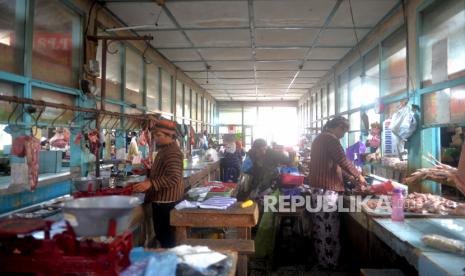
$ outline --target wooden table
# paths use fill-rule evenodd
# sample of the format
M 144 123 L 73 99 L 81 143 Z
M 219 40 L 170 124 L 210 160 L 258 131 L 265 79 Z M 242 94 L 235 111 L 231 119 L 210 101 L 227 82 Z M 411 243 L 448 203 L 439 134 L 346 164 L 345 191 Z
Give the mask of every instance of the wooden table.
M 257 204 L 251 206 L 246 208 L 241 208 L 239 202 L 224 210 L 205 209 L 191 208 L 179 210 L 173 209 L 170 214 L 170 224 L 176 228 L 176 244 L 205 245 L 216 251 L 216 249 L 237 251 L 239 255 L 238 262 L 238 275 L 247 275 L 247 254 L 253 253 L 255 249 L 251 234 L 251 228 L 257 224 L 259 215 Z M 188 239 L 188 228 L 206 228 L 204 227 L 221 228 L 238 228 L 238 233 L 237 240 L 216 240 Z

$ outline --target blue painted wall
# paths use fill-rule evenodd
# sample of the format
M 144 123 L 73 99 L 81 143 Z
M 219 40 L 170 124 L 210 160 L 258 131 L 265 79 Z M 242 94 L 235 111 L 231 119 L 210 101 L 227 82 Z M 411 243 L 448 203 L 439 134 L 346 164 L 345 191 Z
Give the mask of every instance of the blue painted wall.
M 68 180 L 40 187 L 38 187 L 34 192 L 26 191 L 16 193 L 8 194 L 0 196 L 0 214 L 8 212 L 21 208 L 45 201 L 71 193 L 71 182 Z

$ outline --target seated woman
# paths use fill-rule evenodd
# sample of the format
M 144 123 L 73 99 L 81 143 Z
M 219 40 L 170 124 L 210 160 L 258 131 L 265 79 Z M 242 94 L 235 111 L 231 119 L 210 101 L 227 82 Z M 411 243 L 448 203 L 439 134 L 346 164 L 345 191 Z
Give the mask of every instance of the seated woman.
M 234 142 L 232 143 L 225 144 L 225 149 L 224 156 L 221 161 L 222 179 L 223 182 L 237 182 L 240 175 L 241 164 L 241 160 L 238 154 L 236 154 L 236 146 Z
M 277 167 L 283 164 L 289 164 L 290 162 L 289 158 L 282 152 L 272 149 L 267 146 L 267 142 L 263 139 L 256 139 L 253 143 L 252 147 L 247 154 L 246 161 L 245 159 L 242 168 L 243 173 L 247 174 L 248 179 L 241 184 L 240 191 L 238 195 L 238 199 L 242 200 L 247 198 L 254 199 L 260 198 L 262 194 L 272 186 L 272 182 L 277 176 Z

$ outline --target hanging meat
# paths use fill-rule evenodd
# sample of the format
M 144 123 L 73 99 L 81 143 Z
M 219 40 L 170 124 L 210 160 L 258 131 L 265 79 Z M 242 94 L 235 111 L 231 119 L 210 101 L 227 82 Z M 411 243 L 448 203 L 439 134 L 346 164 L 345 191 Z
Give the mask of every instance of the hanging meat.
M 26 140 L 25 146 L 26 150 L 26 157 L 27 163 L 29 170 L 29 183 L 31 191 L 35 190 L 36 187 L 38 183 L 39 167 L 39 152 L 41 148 L 40 143 L 40 142 L 37 138 L 33 137 L 28 137 L 30 138 Z
M 97 129 L 95 129 L 93 130 L 87 134 L 87 136 L 89 140 L 89 146 L 90 152 L 96 156 L 97 156 L 100 145 L 100 140 L 99 133 Z
M 142 130 L 142 131 L 137 142 L 138 144 L 138 146 L 142 146 L 142 147 L 146 145 L 147 142 L 146 137 L 146 133 L 145 135 L 146 130 Z
M 150 124 L 149 122 L 148 128 L 142 131 L 141 136 L 141 140 L 143 136 L 143 139 L 148 146 L 149 148 L 149 152 L 147 158 L 141 160 L 142 163 L 147 170 L 150 170 L 152 162 L 153 153 L 154 149 L 153 141 L 151 132 L 149 126 L 150 128 Z
M 65 132 L 64 129 L 58 129 L 58 127 L 55 134 L 50 140 L 50 145 L 54 147 L 62 149 L 66 147 L 69 143 L 69 139 L 70 139 L 69 135 L 69 131 Z
M 76 136 L 74 140 L 74 144 L 77 145 L 79 145 L 83 135 L 82 134 L 80 131 Z
M 39 165 L 39 152 L 41 148 L 40 141 L 36 138 L 31 136 L 23 135 L 18 137 L 13 141 L 12 148 L 12 154 L 19 157 L 26 157 L 27 165 L 29 170 L 28 173 L 28 179 L 31 192 L 34 191 L 38 183 Z
M 195 132 L 192 126 L 190 126 L 189 133 L 190 144 L 193 145 L 195 145 Z

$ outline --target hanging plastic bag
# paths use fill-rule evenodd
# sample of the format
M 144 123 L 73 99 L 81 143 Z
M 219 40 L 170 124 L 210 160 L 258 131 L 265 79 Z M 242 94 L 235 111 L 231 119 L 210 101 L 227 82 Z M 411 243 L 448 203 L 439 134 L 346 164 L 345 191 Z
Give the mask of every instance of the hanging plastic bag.
M 137 155 L 133 157 L 132 160 L 132 165 L 140 165 L 142 161 L 141 157 L 138 155 Z
M 29 177 L 29 169 L 27 165 L 25 160 L 21 161 L 23 162 L 16 162 L 11 164 L 11 178 L 10 187 L 17 187 L 15 188 L 22 191 L 28 189 Z
M 391 131 L 402 140 L 405 141 L 413 134 L 416 129 L 417 125 L 417 121 L 415 117 L 415 114 L 408 105 L 401 107 L 397 112 L 393 114 L 391 124 Z

